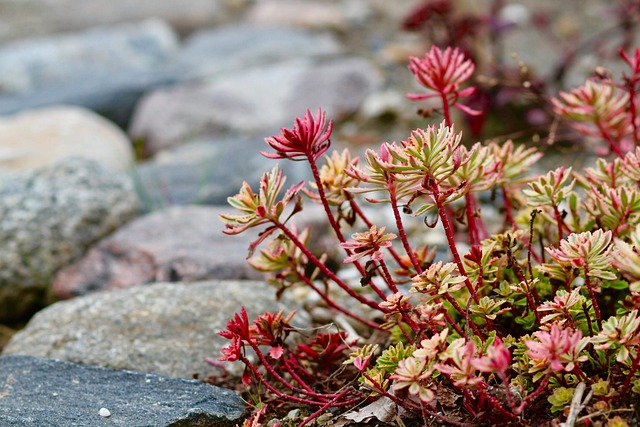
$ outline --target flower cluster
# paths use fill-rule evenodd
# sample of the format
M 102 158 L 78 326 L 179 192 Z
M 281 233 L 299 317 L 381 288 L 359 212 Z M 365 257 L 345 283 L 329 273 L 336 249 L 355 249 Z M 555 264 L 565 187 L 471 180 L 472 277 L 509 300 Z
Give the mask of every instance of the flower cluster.
M 308 287 L 318 296 L 305 299 L 310 309 L 331 310 L 334 329 L 295 329 L 291 315 L 265 313 L 251 323 L 243 307 L 220 334 L 231 342 L 222 351 L 221 361 L 241 361 L 246 367 L 243 380 L 264 387 L 271 398 L 316 408 L 303 425 L 331 408 L 349 408 L 357 404 L 398 406 L 402 417 L 428 425 L 435 420 L 446 425 L 536 425 L 560 423 L 559 414 L 575 421 L 582 392 L 591 387 L 589 417 L 605 417 L 602 408 L 619 408 L 640 397 L 640 148 L 630 149 L 629 144 L 638 145 L 637 91 L 640 78 L 640 50 L 621 56 L 632 71 L 619 84 L 609 77 L 590 80 L 582 87 L 548 101 L 560 117 L 619 156 L 581 169 L 563 165 L 545 174 L 531 176 L 529 170 L 542 156 L 535 148 L 516 145 L 513 141 L 474 144 L 454 129 L 449 110 L 453 107 L 475 113 L 458 101 L 474 93 L 475 87 L 462 88 L 473 76 L 475 64 L 458 49 L 433 47 L 423 58 L 410 58 L 410 69 L 418 82 L 433 93 L 409 96 L 413 99 L 435 98 L 440 103 L 445 121 L 411 131 L 406 141 L 382 143 L 378 150 L 367 149 L 362 162 L 346 150 L 324 156 L 324 165 L 317 167 L 321 157 L 328 151 L 332 124 L 321 109 L 315 116 L 308 110 L 292 127 L 264 140 L 274 152 L 262 153 L 272 159 L 307 160 L 313 176 L 313 182 L 296 184 L 280 196 L 286 180 L 278 167 L 263 175 L 258 193 L 244 182 L 239 194 L 228 200 L 241 214 L 220 216 L 229 235 L 260 227 L 259 239 L 251 245 L 249 264 L 270 276 L 269 282 L 278 286 L 278 296 L 295 285 Z M 297 228 L 291 219 L 303 212 L 303 195 L 324 208 L 338 252 L 315 254 L 309 247 L 318 236 L 315 227 Z M 384 226 L 372 222 L 366 202 L 391 212 Z M 423 242 L 420 226 L 427 232 L 442 233 L 445 252 Z M 487 218 L 484 209 L 502 218 Z

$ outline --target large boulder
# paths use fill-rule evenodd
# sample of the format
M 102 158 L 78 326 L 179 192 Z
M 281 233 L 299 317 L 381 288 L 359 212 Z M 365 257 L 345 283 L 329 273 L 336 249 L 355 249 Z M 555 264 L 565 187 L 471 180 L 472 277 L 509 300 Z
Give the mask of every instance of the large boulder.
M 27 170 L 52 164 L 68 157 L 77 156 L 94 159 L 116 170 L 127 171 L 134 165 L 134 153 L 132 145 L 127 136 L 122 130 L 109 121 L 87 109 L 70 106 L 57 106 L 26 112 L 8 117 L 0 117 L 0 169 L 13 170 Z
M 157 209 L 170 205 L 205 204 L 217 205 L 226 204 L 227 197 L 237 194 L 244 180 L 256 188 L 263 173 L 272 169 L 275 164 L 279 163 L 287 177 L 287 185 L 292 185 L 302 180 L 308 180 L 311 176 L 309 165 L 303 162 L 276 162 L 261 155 L 260 151 L 269 149 L 261 137 L 228 136 L 206 139 L 201 139 L 159 152 L 151 159 L 140 163 L 136 171 L 136 188 L 146 209 Z
M 143 22 L 91 29 L 81 32 L 13 42 L 0 49 L 0 114 L 9 114 L 28 109 L 57 104 L 70 104 L 88 107 L 124 125 L 138 97 L 145 91 L 152 87 L 172 82 L 173 77 L 166 71 L 165 66 L 178 50 L 178 37 L 167 24 L 158 20 L 149 20 Z
M 91 249 L 85 257 L 59 271 L 53 280 L 52 293 L 57 298 L 68 298 L 100 290 L 111 290 L 156 282 L 190 282 L 214 279 L 259 279 L 263 276 L 250 268 L 245 259 L 251 238 L 256 239 L 255 233 L 248 232 L 241 236 L 230 236 L 223 234 L 224 224 L 217 219 L 219 214 L 230 210 L 217 207 L 197 206 L 177 206 L 139 217 L 104 239 Z
M 80 365 L 58 360 L 43 359 L 26 356 L 2 356 L 0 360 L 0 383 L 5 384 L 0 400 L 0 424 L 4 427 L 36 426 L 41 427 L 105 426 L 136 427 L 175 427 L 234 426 L 241 420 L 246 407 L 243 401 L 234 392 L 193 380 L 173 379 L 160 376 Z
M 24 329 L 15 334 L 2 354 L 19 354 L 61 359 L 79 363 L 158 374 L 170 377 L 193 378 L 194 374 L 202 378 L 212 374 L 220 374 L 220 370 L 207 363 L 205 358 L 218 359 L 221 349 L 230 342 L 216 333 L 226 328 L 227 321 L 244 306 L 251 320 L 266 311 L 276 312 L 283 308 L 288 313 L 297 306 L 292 303 L 276 303 L 273 290 L 263 282 L 251 281 L 210 281 L 212 282 L 155 284 L 108 292 L 96 293 L 53 304 L 36 314 Z M 308 319 L 301 314 L 296 316 L 300 326 L 308 326 Z M 232 373 L 241 373 L 240 365 L 230 365 Z
M 213 77 L 200 83 L 192 83 L 159 89 L 144 96 L 136 109 L 130 130 L 133 139 L 144 139 L 147 152 L 151 154 L 166 148 L 199 138 L 236 131 L 246 135 L 265 136 L 281 127 L 291 127 L 295 118 L 303 115 L 307 108 L 314 110 L 321 106 L 333 120 L 355 113 L 363 100 L 381 86 L 380 74 L 375 66 L 366 59 L 353 57 L 341 57 L 322 60 L 300 58 L 280 62 L 276 64 L 247 68 Z
M 172 66 L 179 70 L 183 79 L 205 78 L 228 73 L 302 57 L 321 57 L 340 54 L 343 48 L 334 36 L 328 33 L 312 33 L 285 26 L 270 26 L 236 23 L 216 28 L 198 31 L 186 39 Z
M 80 158 L 70 158 L 45 168 L 3 179 L 0 183 L 0 272 L 0 321 L 15 320 L 32 314 L 43 302 L 45 293 L 55 272 L 77 259 L 94 243 L 126 222 L 137 212 L 138 202 L 129 176 L 115 172 L 94 161 Z
M 230 11 L 227 5 L 233 3 L 237 4 L 243 2 L 223 0 L 189 0 L 187 7 L 184 0 L 109 0 L 29 0 L 23 1 L 1 0 L 3 20 L 0 23 L 0 44 L 4 44 L 11 40 L 81 30 L 101 25 L 110 25 L 126 22 L 134 22 L 153 17 L 164 20 L 184 35 L 200 28 L 219 24 L 228 20 Z

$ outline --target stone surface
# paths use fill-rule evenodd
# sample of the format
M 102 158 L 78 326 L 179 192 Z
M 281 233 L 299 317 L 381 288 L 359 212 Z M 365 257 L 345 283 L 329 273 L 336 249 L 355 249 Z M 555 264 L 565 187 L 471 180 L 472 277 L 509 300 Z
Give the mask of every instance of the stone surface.
M 0 320 L 13 320 L 29 315 L 42 304 L 43 294 L 56 271 L 81 256 L 91 244 L 120 226 L 136 213 L 138 202 L 129 178 L 106 168 L 95 161 L 79 158 L 69 158 L 53 165 L 27 173 L 17 174 L 0 182 L 0 266 Z
M 171 207 L 139 217 L 103 240 L 89 251 L 85 257 L 59 271 L 53 280 L 52 293 L 57 298 L 67 298 L 101 290 L 110 290 L 155 282 L 191 282 L 210 279 L 261 279 L 262 275 L 249 267 L 245 259 L 250 241 L 258 237 L 249 232 L 241 236 L 229 236 L 222 233 L 224 225 L 218 218 L 218 214 L 231 210 L 204 206 Z
M 148 20 L 140 23 L 93 29 L 82 32 L 14 42 L 0 49 L 0 114 L 11 114 L 19 111 L 57 104 L 69 104 L 83 106 L 97 111 L 122 125 L 127 123 L 134 104 L 143 92 L 159 85 L 174 82 L 174 76 L 164 67 L 178 50 L 177 36 L 166 23 L 156 20 Z
M 125 70 L 149 70 L 166 62 L 177 51 L 178 43 L 175 33 L 166 23 L 158 20 L 150 20 L 142 22 L 88 30 L 81 32 L 20 41 L 9 44 L 0 49 L 0 87 L 2 93 L 33 92 L 50 86 L 109 76 Z
M 173 67 L 183 80 L 190 78 L 205 78 L 287 60 L 294 58 L 321 57 L 340 54 L 344 49 L 331 33 L 312 33 L 285 26 L 265 26 L 237 23 L 213 29 L 205 29 L 197 32 L 187 38 L 175 59 Z
M 229 343 L 216 333 L 224 329 L 228 320 L 244 305 L 251 319 L 266 311 L 293 310 L 293 304 L 276 303 L 274 297 L 275 291 L 263 282 L 251 281 L 212 281 L 184 284 L 174 283 L 154 284 L 109 292 L 96 293 L 53 304 L 36 314 L 24 329 L 16 334 L 5 348 L 3 354 L 20 354 L 56 358 L 86 364 L 151 373 L 173 377 L 192 378 L 195 373 L 203 378 L 210 374 L 220 374 L 219 370 L 205 362 L 205 358 L 217 359 L 220 355 L 220 349 Z M 307 322 L 301 313 L 296 316 L 299 322 Z M 242 367 L 232 363 L 229 368 L 239 368 L 241 373 Z
M 354 113 L 366 96 L 378 89 L 381 83 L 378 71 L 370 62 L 361 58 L 346 57 L 318 61 L 303 58 L 280 62 L 276 64 L 250 68 L 216 77 L 202 83 L 176 86 L 157 90 L 144 97 L 136 110 L 130 132 L 134 139 L 144 138 L 146 150 L 151 153 L 195 139 L 235 131 L 250 135 L 266 136 L 280 127 L 291 127 L 296 116 L 302 116 L 307 108 L 315 109 L 321 105 L 330 118 L 336 119 L 341 116 Z
M 309 0 L 267 0 L 254 3 L 248 10 L 245 18 L 247 22 L 263 25 L 276 25 L 297 26 L 310 29 L 326 29 L 345 30 L 348 21 L 343 7 L 338 3 L 331 3 Z
M 140 427 L 178 427 L 232 426 L 241 421 L 245 408 L 242 399 L 233 392 L 193 380 L 172 379 L 156 375 L 114 370 L 91 366 L 84 366 L 63 361 L 22 356 L 2 356 L 0 360 L 0 385 L 3 389 L 0 400 L 0 425 L 8 427 L 36 426 L 41 427 L 103 426 Z
M 288 179 L 287 184 L 293 184 L 310 178 L 309 166 L 301 162 L 274 162 L 261 155 L 260 151 L 269 149 L 261 137 L 252 138 L 227 136 L 219 138 L 195 141 L 158 153 L 153 159 L 141 163 L 134 173 L 137 189 L 146 209 L 156 209 L 172 205 L 199 204 L 226 204 L 227 197 L 237 194 L 244 180 L 256 188 L 263 173 L 269 171 L 277 163 L 282 167 Z M 279 132 L 274 129 L 273 133 Z
M 187 8 L 183 0 L 112 0 L 107 2 L 100 0 L 0 0 L 0 9 L 3 18 L 0 22 L 0 42 L 5 43 L 10 40 L 39 36 L 69 31 L 75 31 L 97 26 L 136 21 L 147 18 L 155 17 L 165 20 L 180 32 L 185 34 L 202 27 L 217 24 L 228 19 L 228 12 L 233 2 L 240 3 L 245 0 L 190 0 Z
M 13 170 L 28 170 L 49 165 L 68 157 L 77 156 L 94 159 L 115 170 L 128 171 L 134 164 L 134 154 L 131 142 L 123 131 L 112 123 L 89 110 L 77 107 L 65 106 L 59 106 L 30 111 L 4 118 L 0 117 L 0 169 Z

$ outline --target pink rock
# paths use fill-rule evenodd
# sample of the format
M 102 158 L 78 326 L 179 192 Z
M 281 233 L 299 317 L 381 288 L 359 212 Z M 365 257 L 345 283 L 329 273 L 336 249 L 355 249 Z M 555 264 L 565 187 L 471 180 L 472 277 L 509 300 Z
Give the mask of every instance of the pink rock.
M 227 236 L 222 233 L 223 225 L 218 219 L 218 214 L 229 210 L 215 207 L 195 206 L 170 208 L 143 216 L 125 226 L 93 247 L 84 258 L 58 272 L 53 280 L 52 291 L 54 298 L 64 299 L 100 290 L 126 288 L 136 285 L 160 281 L 177 282 L 189 282 L 211 279 L 257 279 L 263 276 L 250 268 L 245 260 L 249 243 L 256 236 Z

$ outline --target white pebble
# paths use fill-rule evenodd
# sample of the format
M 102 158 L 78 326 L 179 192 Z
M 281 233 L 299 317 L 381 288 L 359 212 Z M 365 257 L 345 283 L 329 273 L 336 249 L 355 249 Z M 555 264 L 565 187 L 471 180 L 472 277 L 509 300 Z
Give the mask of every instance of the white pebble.
M 109 410 L 105 408 L 101 408 L 99 411 L 99 415 L 105 418 L 110 417 L 111 414 Z

